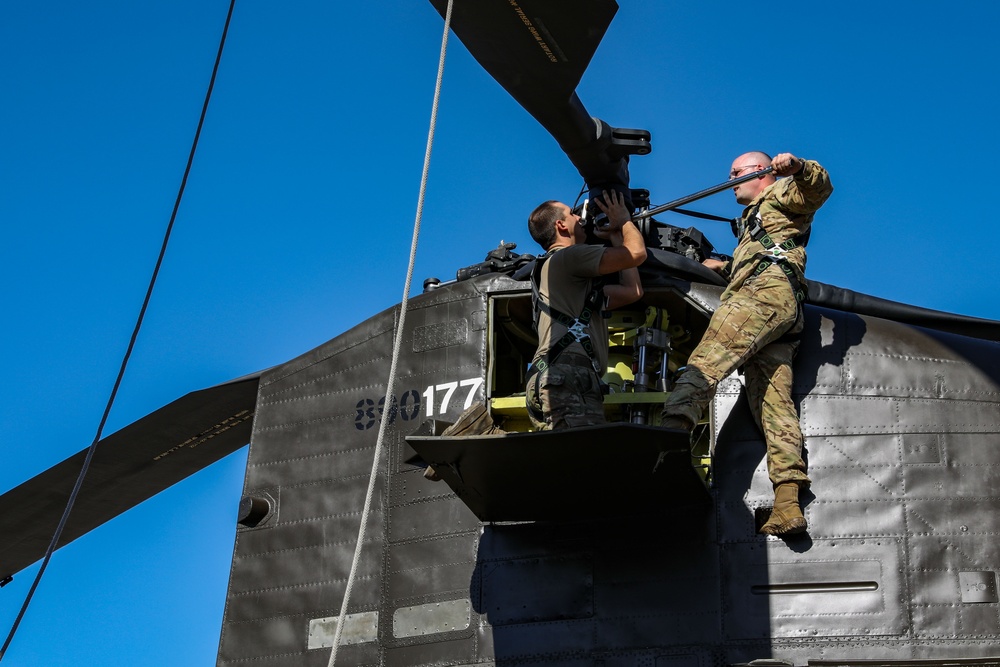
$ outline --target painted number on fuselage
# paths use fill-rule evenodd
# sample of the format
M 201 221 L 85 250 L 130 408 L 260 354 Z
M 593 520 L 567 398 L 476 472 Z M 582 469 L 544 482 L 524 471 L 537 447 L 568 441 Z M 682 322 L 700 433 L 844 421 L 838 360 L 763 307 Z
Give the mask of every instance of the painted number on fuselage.
M 441 415 L 447 412 L 454 393 L 460 387 L 469 387 L 463 406 L 463 410 L 468 409 L 471 405 L 476 392 L 483 382 L 481 376 L 462 380 L 458 382 L 450 382 L 429 386 L 424 391 L 423 396 L 426 400 L 426 417 L 433 417 L 435 413 L 435 393 L 440 397 L 440 406 L 435 414 Z
M 456 391 L 468 389 L 464 402 L 463 410 L 470 407 L 477 390 L 483 384 L 483 378 L 473 378 L 427 386 L 422 394 L 414 388 L 404 392 L 399 400 L 393 395 L 389 401 L 388 424 L 392 424 L 398 415 L 405 421 L 415 420 L 421 412 L 422 398 L 427 417 L 432 417 L 436 414 L 442 415 L 447 412 Z M 386 396 L 377 399 L 363 398 L 356 405 L 355 427 L 359 430 L 367 430 L 382 420 L 385 410 Z

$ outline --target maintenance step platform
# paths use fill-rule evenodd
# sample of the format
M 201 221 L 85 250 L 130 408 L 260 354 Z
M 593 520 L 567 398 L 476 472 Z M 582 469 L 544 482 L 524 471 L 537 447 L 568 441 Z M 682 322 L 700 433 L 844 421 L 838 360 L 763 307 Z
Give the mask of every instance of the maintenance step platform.
M 470 436 L 445 436 L 427 435 L 434 427 L 429 423 L 405 439 L 423 461 L 432 466 L 438 474 L 482 521 L 557 521 L 636 514 L 664 513 L 680 507 L 707 506 L 711 500 L 702 475 L 695 466 L 701 459 L 692 459 L 688 432 L 626 423 L 615 423 L 550 431 Z

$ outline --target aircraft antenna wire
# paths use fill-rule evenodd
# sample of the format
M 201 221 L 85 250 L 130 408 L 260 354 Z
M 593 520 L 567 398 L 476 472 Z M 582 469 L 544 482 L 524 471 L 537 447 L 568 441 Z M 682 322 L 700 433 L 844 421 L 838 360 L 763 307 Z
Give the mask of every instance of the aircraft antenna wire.
M 580 200 L 583 196 L 587 189 L 587 184 L 585 180 L 580 191 L 574 201 L 573 205 L 570 209 L 575 209 Z
M 164 236 L 160 251 L 135 325 L 112 390 L 93 441 L 88 449 L 81 469 L 58 524 L 44 556 L 40 567 L 3 645 L 0 649 L 1 662 L 23 618 L 58 543 L 81 488 L 103 433 L 133 350 L 162 264 L 193 162 L 220 64 L 236 0 L 231 0 L 213 69 L 190 152 L 176 199 Z
M 398 323 L 396 327 L 386 391 L 387 398 L 394 395 L 397 368 L 404 327 L 420 229 L 439 104 L 450 25 L 454 0 L 449 0 L 446 12 L 427 141 L 416 210 L 410 253 L 401 303 Z M 369 482 L 364 503 L 355 550 L 336 626 L 328 667 L 334 667 L 347 615 L 347 611 L 361 555 L 383 448 L 384 436 L 390 418 L 385 418 L 380 421 Z M 387 413 L 391 414 L 391 406 Z

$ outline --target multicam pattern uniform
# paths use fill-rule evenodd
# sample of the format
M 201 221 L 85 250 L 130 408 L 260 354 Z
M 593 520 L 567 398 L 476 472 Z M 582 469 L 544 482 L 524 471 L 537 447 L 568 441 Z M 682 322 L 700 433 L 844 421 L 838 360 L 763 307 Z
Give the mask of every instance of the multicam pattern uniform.
M 545 417 L 541 420 L 529 410 L 529 417 L 536 430 L 547 430 L 604 423 L 603 397 L 594 364 L 579 342 L 574 342 L 561 353 L 547 369 L 528 376 L 526 386 L 526 401 Z M 565 326 L 549 317 L 546 306 L 550 306 L 571 317 L 578 317 L 592 289 L 592 279 L 600 276 L 598 269 L 605 247 L 579 244 L 560 249 L 552 254 L 542 267 L 539 289 L 540 304 L 538 318 L 539 345 L 532 364 L 545 357 L 549 349 L 568 331 Z M 594 312 L 586 331 L 592 340 L 599 367 L 606 367 L 608 351 L 607 327 L 600 311 Z
M 769 476 L 775 486 L 784 482 L 796 482 L 803 486 L 810 484 L 801 454 L 803 442 L 796 407 L 792 399 L 792 361 L 799 342 L 788 338 L 801 331 L 803 324 L 789 281 L 780 268 L 773 264 L 759 274 L 754 274 L 766 249 L 746 232 L 747 220 L 759 203 L 760 223 L 776 244 L 795 237 L 801 241 L 810 230 L 814 214 L 833 192 L 827 171 L 814 161 L 805 161 L 802 171 L 792 177 L 780 179 L 757 196 L 743 211 L 742 231 L 732 264 L 732 278 L 702 340 L 692 354 L 664 407 L 663 416 L 682 416 L 696 424 L 714 395 L 717 384 L 739 366 L 743 366 L 750 406 L 765 435 Z M 803 286 L 806 255 L 804 247 L 796 247 L 785 254 Z
M 585 353 L 573 350 L 579 344 L 575 343 L 559 356 L 558 360 L 545 370 L 529 377 L 526 389 L 526 400 L 544 415 L 544 422 L 529 411 L 529 417 L 535 430 L 549 430 L 605 423 L 603 408 L 603 398 L 598 378 L 589 358 Z

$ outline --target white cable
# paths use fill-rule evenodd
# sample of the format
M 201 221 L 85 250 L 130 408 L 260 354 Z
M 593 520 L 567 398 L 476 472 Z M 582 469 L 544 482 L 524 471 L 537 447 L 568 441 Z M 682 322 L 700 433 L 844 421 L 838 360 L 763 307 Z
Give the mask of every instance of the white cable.
M 346 622 L 347 610 L 365 536 L 383 445 L 385 430 L 390 419 L 392 400 L 394 394 L 397 365 L 404 327 L 415 259 L 427 182 L 444 68 L 447 43 L 454 0 L 449 0 L 446 13 L 436 84 L 432 107 L 429 131 L 419 193 L 409 260 L 392 353 L 392 357 L 386 391 L 386 408 L 380 423 L 369 481 L 354 555 L 338 619 L 328 667 L 334 667 L 343 629 Z

